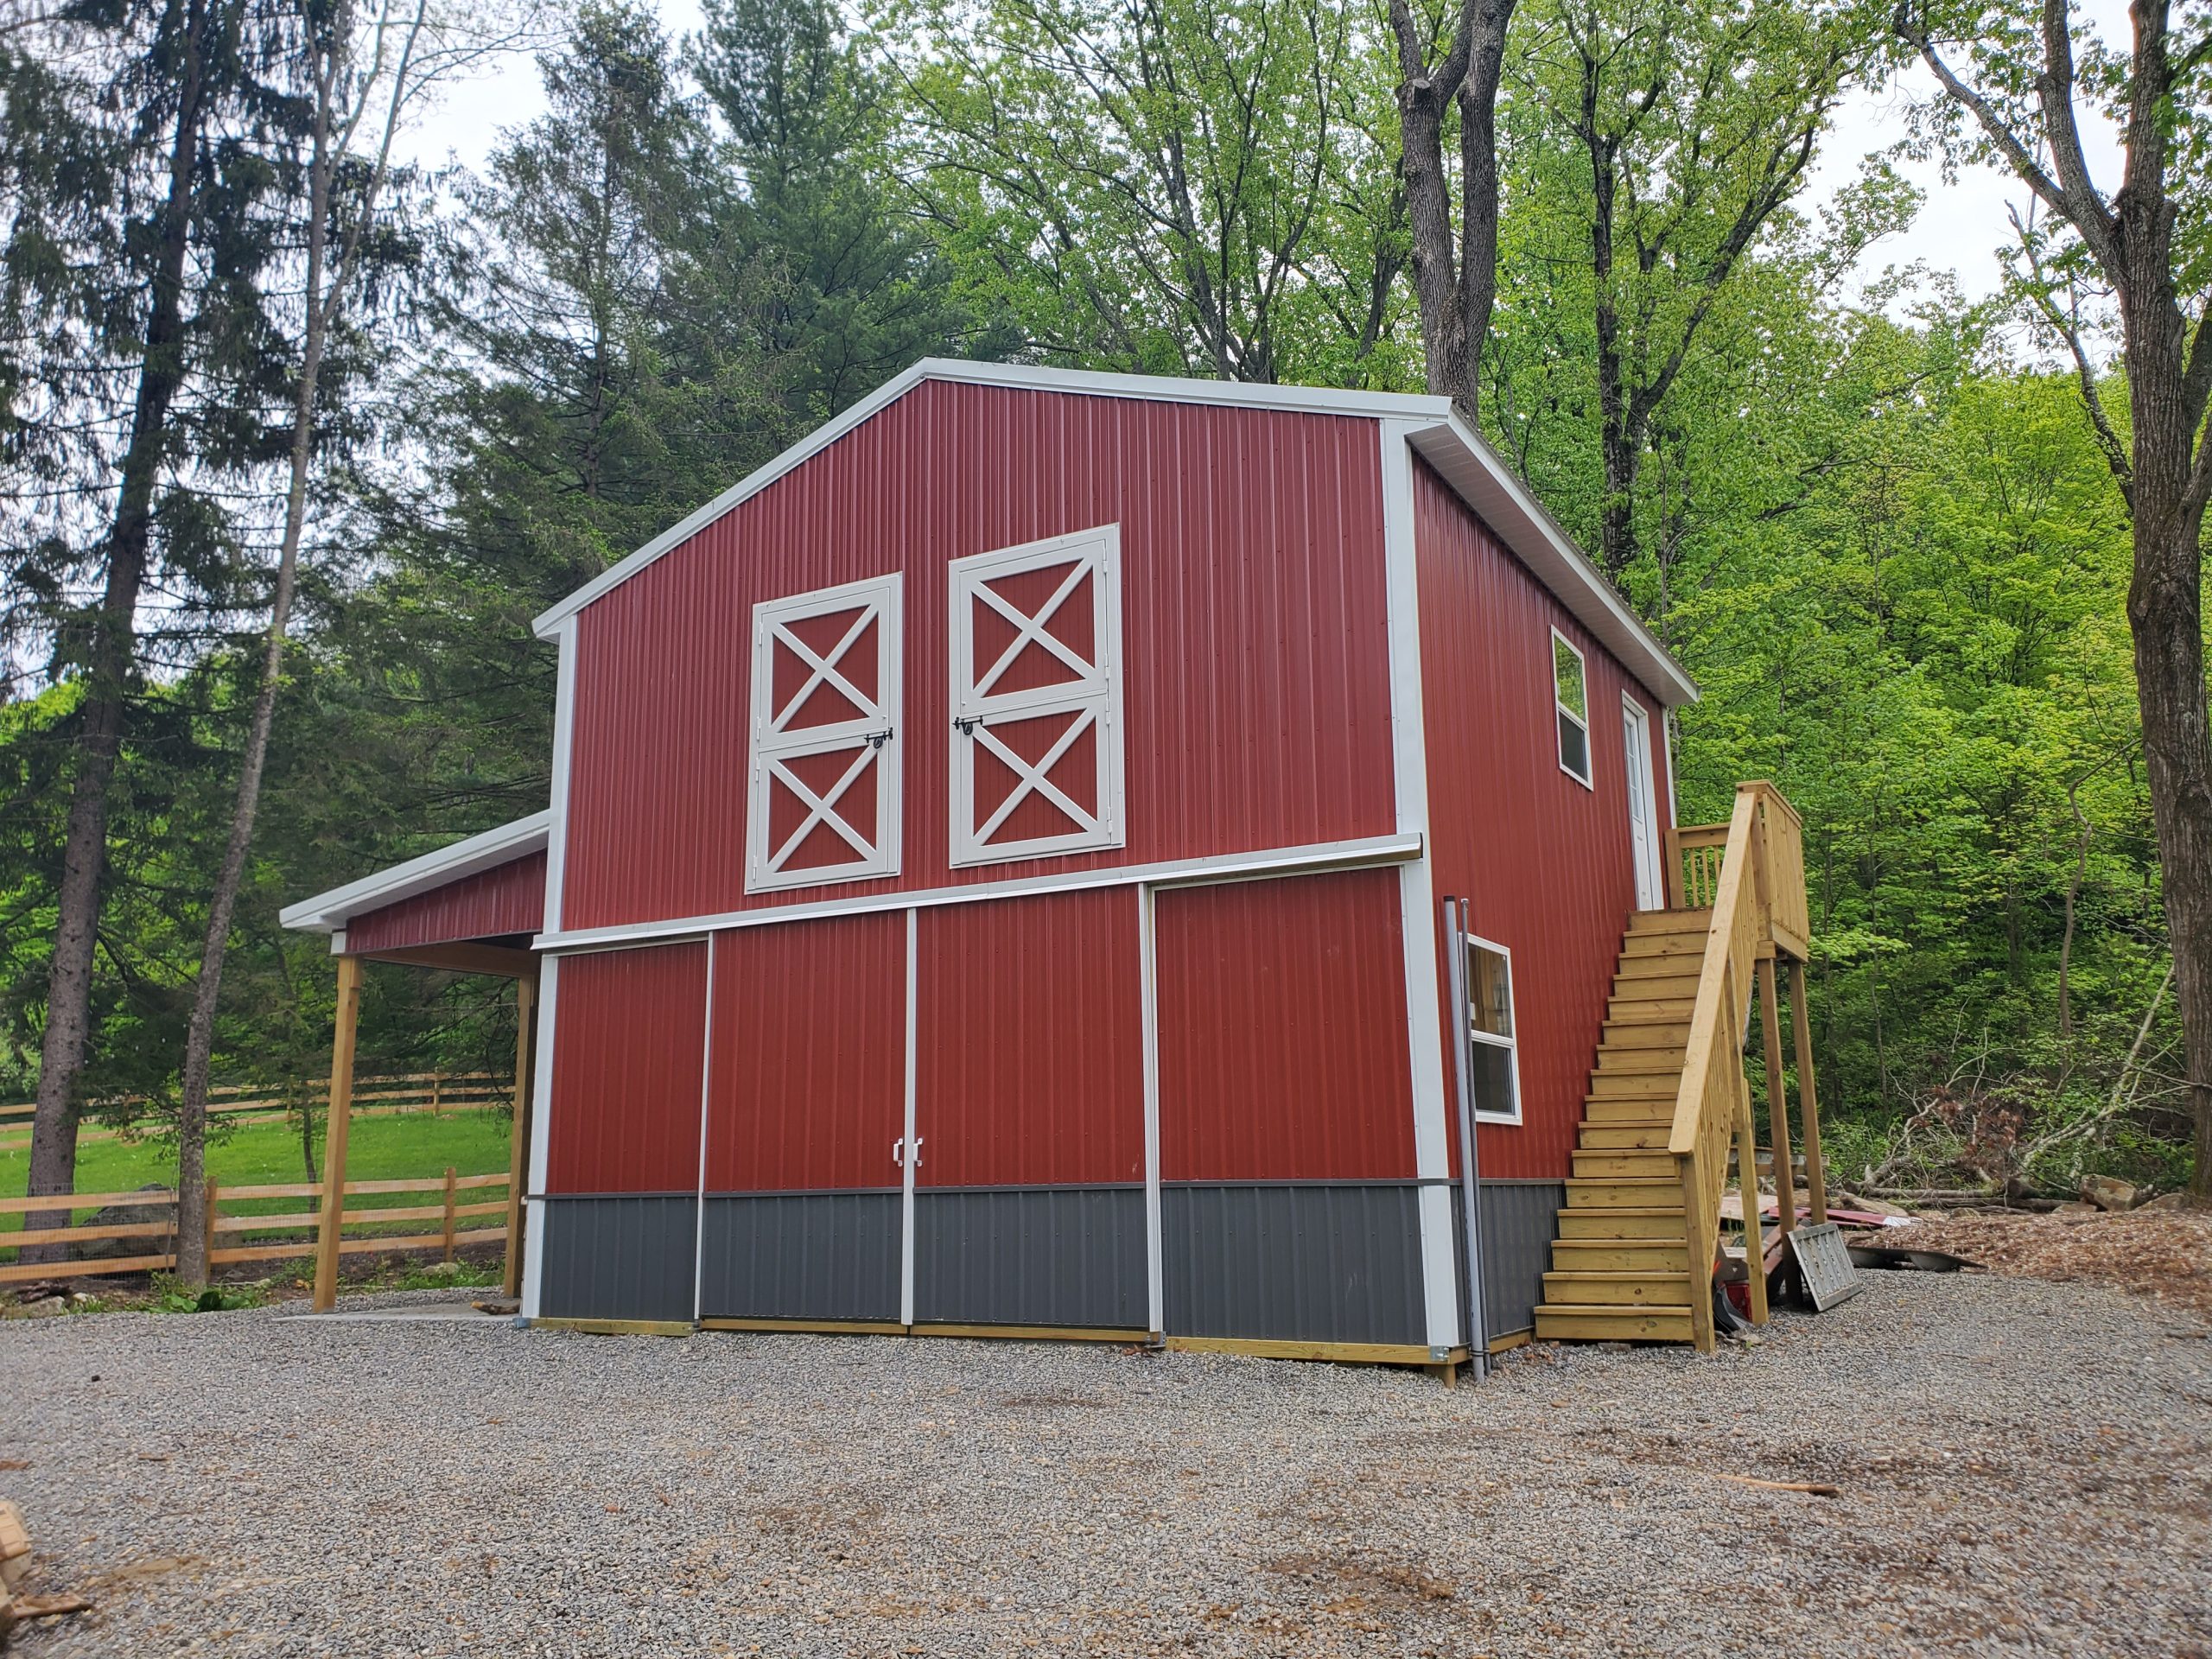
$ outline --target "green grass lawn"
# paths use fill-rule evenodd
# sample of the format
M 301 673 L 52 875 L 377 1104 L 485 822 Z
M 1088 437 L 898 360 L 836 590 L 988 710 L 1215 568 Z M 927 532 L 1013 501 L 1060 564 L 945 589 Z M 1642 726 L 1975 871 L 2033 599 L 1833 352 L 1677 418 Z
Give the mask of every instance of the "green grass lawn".
M 449 1165 L 463 1175 L 502 1173 L 509 1166 L 509 1119 L 493 1111 L 458 1111 L 448 1114 L 410 1113 L 355 1119 L 351 1128 L 346 1173 L 349 1181 L 441 1176 Z M 222 1185 L 302 1183 L 307 1179 L 296 1125 L 282 1122 L 242 1124 L 206 1149 L 207 1176 Z M 76 1190 L 93 1193 L 124 1192 L 151 1184 L 175 1185 L 175 1150 L 155 1143 L 107 1140 L 83 1143 L 79 1151 Z M 20 1197 L 27 1192 L 29 1147 L 0 1148 L 0 1197 Z M 309 1199 L 279 1199 L 224 1204 L 225 1213 L 296 1213 L 311 1206 Z M 357 1207 L 402 1205 L 425 1201 L 429 1194 L 401 1194 L 355 1200 Z M 21 1230 L 22 1214 L 0 1214 L 0 1233 Z M 465 1200 L 505 1196 L 504 1188 L 464 1193 Z M 92 1212 L 79 1209 L 73 1217 L 80 1225 Z M 482 1227 L 483 1218 L 468 1218 L 464 1227 Z

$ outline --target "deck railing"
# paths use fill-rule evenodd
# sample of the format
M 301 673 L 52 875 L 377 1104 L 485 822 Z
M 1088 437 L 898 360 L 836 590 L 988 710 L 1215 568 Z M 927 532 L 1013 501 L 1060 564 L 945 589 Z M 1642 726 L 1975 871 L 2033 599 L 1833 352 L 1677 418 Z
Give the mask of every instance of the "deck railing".
M 1808 906 L 1803 878 L 1802 826 L 1795 810 L 1770 783 L 1740 784 L 1728 824 L 1683 828 L 1676 832 L 1677 908 L 1712 911 L 1669 1144 L 1681 1172 L 1689 1264 L 1694 1279 L 1690 1309 L 1694 1340 L 1704 1351 L 1714 1341 L 1713 1310 L 1702 1278 L 1719 1252 L 1721 1201 L 1734 1146 L 1745 1228 L 1750 1309 L 1754 1323 L 1766 1320 L 1764 1255 L 1754 1115 L 1742 1058 L 1755 984 L 1763 995 L 1777 1169 L 1790 1168 L 1787 1112 L 1782 1099 L 1774 960 L 1778 954 L 1801 963 L 1807 955 Z M 1826 1215 L 1819 1174 L 1817 1113 L 1802 1005 L 1802 979 L 1793 974 L 1792 990 L 1800 1000 L 1796 1031 L 1807 1154 L 1818 1219 Z M 1793 1190 L 1779 1200 L 1779 1220 L 1785 1229 L 1796 1219 Z

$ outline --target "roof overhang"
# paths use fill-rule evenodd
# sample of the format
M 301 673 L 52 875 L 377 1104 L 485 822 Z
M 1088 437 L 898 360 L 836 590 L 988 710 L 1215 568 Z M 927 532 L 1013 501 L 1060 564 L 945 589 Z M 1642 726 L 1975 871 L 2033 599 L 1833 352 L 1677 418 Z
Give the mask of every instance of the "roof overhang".
M 1480 435 L 1453 413 L 1446 421 L 1410 433 L 1410 444 L 1600 643 L 1669 709 L 1698 698 L 1695 683 L 1647 628 L 1564 530 Z
M 352 918 L 496 868 L 547 848 L 551 812 L 542 810 L 282 909 L 279 922 L 287 929 L 329 933 L 344 927 Z
M 1563 530 L 1484 440 L 1454 414 L 1449 397 L 1091 372 L 944 359 L 924 359 L 533 620 L 539 638 L 555 639 L 567 620 L 650 563 L 827 448 L 921 384 L 930 380 L 1052 392 L 1356 417 L 1412 423 L 1410 442 L 1553 594 L 1669 708 L 1697 698 L 1695 684 L 1637 618 Z

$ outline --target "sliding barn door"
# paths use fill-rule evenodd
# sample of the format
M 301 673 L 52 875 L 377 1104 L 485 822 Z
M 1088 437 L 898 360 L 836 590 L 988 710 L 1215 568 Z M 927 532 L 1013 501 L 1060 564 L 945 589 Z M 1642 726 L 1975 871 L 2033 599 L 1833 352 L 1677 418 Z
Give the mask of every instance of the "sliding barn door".
M 1147 1330 L 1141 987 L 1136 891 L 1119 888 L 923 909 L 917 913 L 918 976 L 914 1319 L 920 1323 Z
M 906 916 L 893 912 L 739 928 L 716 937 L 713 975 L 713 1033 L 704 1141 L 700 1310 L 702 1317 L 893 1324 L 901 1319 L 906 997 Z

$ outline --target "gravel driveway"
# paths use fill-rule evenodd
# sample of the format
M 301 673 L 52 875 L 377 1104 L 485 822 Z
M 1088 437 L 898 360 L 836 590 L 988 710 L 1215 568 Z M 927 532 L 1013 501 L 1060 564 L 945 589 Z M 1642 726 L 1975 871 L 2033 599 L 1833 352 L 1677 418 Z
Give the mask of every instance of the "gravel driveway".
M 446 1324 L 314 1323 L 279 1313 L 88 1316 L 0 1325 L 0 1459 L 39 1543 L 36 1588 L 86 1590 L 99 1611 L 18 1637 L 22 1655 L 566 1655 L 1122 1653 L 1523 1655 L 2021 1653 L 2205 1656 L 2212 1641 L 2212 1340 L 2193 1319 L 2085 1285 L 1878 1274 L 1858 1300 L 1824 1318 L 1783 1316 L 1759 1344 L 1701 1359 L 1682 1350 L 1525 1349 L 1485 1385 L 1448 1391 L 1420 1374 L 1064 1345 L 748 1335 L 614 1338 Z M 1834 1482 L 1837 1499 L 1743 1487 L 1719 1473 Z

